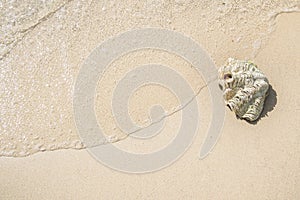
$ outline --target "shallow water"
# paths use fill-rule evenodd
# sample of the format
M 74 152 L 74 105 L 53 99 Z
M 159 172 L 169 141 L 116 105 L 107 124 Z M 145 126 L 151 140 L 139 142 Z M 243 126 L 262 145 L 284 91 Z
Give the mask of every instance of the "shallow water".
M 34 0 L 26 0 L 21 4 L 13 0 L 0 3 L 0 26 L 0 85 L 1 89 L 0 108 L 0 156 L 27 156 L 37 152 L 71 148 L 76 149 L 84 148 L 77 134 L 74 118 L 72 102 L 73 87 L 81 65 L 90 52 L 102 42 L 108 38 L 125 31 L 145 27 L 158 27 L 165 28 L 180 32 L 194 39 L 209 53 L 217 66 L 221 65 L 229 56 L 245 59 L 254 59 L 259 50 L 266 44 L 271 33 L 276 27 L 276 17 L 282 13 L 299 12 L 299 1 L 253 1 L 249 2 L 228 0 L 220 1 L 192 1 L 176 0 L 168 2 L 157 0 L 140 2 L 131 0 L 119 2 L 115 1 L 81 1 L 77 0 L 69 1 L 56 0 L 38 2 Z M 162 54 L 158 52 L 152 52 L 150 56 L 155 57 Z M 113 80 L 117 81 L 117 77 L 106 77 L 107 80 Z M 106 85 L 106 89 L 113 88 L 113 83 Z M 120 73 L 123 71 L 117 68 L 116 73 Z M 112 130 L 116 129 L 114 125 L 110 124 Z M 167 109 L 173 110 L 169 104 Z M 119 135 L 112 132 L 112 136 Z M 129 62 L 126 58 L 124 62 Z

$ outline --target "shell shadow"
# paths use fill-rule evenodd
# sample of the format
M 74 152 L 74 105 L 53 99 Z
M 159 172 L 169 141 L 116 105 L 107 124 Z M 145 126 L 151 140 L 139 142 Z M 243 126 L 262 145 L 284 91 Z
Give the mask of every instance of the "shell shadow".
M 261 119 L 261 118 L 268 117 L 268 113 L 272 111 L 276 105 L 277 103 L 277 94 L 275 90 L 273 89 L 272 85 L 269 85 L 269 94 L 264 103 L 264 107 L 262 112 L 259 118 L 256 120 L 252 122 L 246 121 L 250 124 L 256 125 Z

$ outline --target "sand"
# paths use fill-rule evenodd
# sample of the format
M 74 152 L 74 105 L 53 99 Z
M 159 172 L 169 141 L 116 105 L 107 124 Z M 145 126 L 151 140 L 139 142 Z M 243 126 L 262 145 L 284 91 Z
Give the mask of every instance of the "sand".
M 0 158 L 0 199 L 300 199 L 300 193 L 300 96 L 298 92 L 299 83 L 300 45 L 300 13 L 283 13 L 276 15 L 274 29 L 267 39 L 259 38 L 262 42 L 257 49 L 252 46 L 239 51 L 239 48 L 249 41 L 254 42 L 258 39 L 252 31 L 247 38 L 239 43 L 213 42 L 219 37 L 221 42 L 222 33 L 202 31 L 210 37 L 201 37 L 201 28 L 184 24 L 186 18 L 190 18 L 189 24 L 196 25 L 197 17 L 192 18 L 189 6 L 177 3 L 180 18 L 174 17 L 171 25 L 166 21 L 159 21 L 168 17 L 168 13 L 158 13 L 148 23 L 153 26 L 174 27 L 178 30 L 197 39 L 211 55 L 215 63 L 219 66 L 230 56 L 241 58 L 251 58 L 267 74 L 273 89 L 266 103 L 266 109 L 259 123 L 252 125 L 238 119 L 227 109 L 221 137 L 210 155 L 202 160 L 198 159 L 200 147 L 205 138 L 210 120 L 209 93 L 205 88 L 197 97 L 201 115 L 199 130 L 194 142 L 185 154 L 173 164 L 159 171 L 140 175 L 124 173 L 110 169 L 95 160 L 85 149 L 75 150 L 81 148 L 72 117 L 72 107 L 68 106 L 71 99 L 69 85 L 74 84 L 71 80 L 78 71 L 81 62 L 97 44 L 108 36 L 125 30 L 131 23 L 142 26 L 145 21 L 129 20 L 127 25 L 123 20 L 123 26 L 113 28 L 116 24 L 110 28 L 102 27 L 105 31 L 102 36 L 92 32 L 82 31 L 70 42 L 71 36 L 63 36 L 53 30 L 47 30 L 58 35 L 48 37 L 68 40 L 67 61 L 63 61 L 65 51 L 44 54 L 49 56 L 37 64 L 39 69 L 32 80 L 40 80 L 40 85 L 32 88 L 33 92 L 27 92 L 32 98 L 29 104 L 15 104 L 15 115 L 7 115 L 4 119 L 11 123 L 25 105 L 25 110 L 29 110 L 40 104 L 45 106 L 36 109 L 36 113 L 27 112 L 28 121 L 24 120 L 5 129 L 1 129 L 2 144 L 7 145 L 8 138 L 7 133 L 15 131 L 11 140 L 22 147 L 6 147 L 16 152 L 5 155 L 6 149 L 2 149 L 3 157 Z M 150 86 L 138 92 L 142 96 L 149 96 L 148 101 L 142 101 L 139 95 L 133 99 L 129 107 L 133 119 L 142 125 L 147 118 L 147 110 L 142 109 L 156 102 L 158 97 L 167 110 L 171 110 L 178 103 L 172 95 L 163 89 Z M 195 91 L 204 84 L 202 77 L 185 63 L 172 55 L 151 51 L 149 52 L 138 52 L 132 56 L 136 62 L 148 62 L 142 57 L 147 53 L 160 62 L 166 62 L 185 75 Z M 118 143 L 121 147 L 136 151 L 148 152 L 166 143 L 172 136 L 172 128 L 177 127 L 180 120 L 180 112 L 166 122 L 165 130 L 156 139 L 140 142 L 128 138 Z M 38 59 L 38 53 L 33 50 L 23 50 L 31 46 L 29 40 L 37 37 L 43 28 L 30 33 L 28 40 L 13 50 L 5 62 L 12 66 L 22 59 L 29 64 L 25 54 L 30 52 L 32 61 Z M 109 104 L 108 100 L 115 83 L 108 72 L 98 87 L 100 98 L 95 102 L 97 115 L 103 116 Z M 114 77 L 116 80 L 131 67 L 130 58 L 119 60 L 112 65 L 121 66 Z M 83 23 L 78 26 L 82 29 L 95 29 L 95 19 L 89 24 Z M 115 128 L 110 121 L 113 117 L 107 114 L 105 128 L 109 131 Z M 30 73 L 26 68 L 20 75 L 18 81 L 27 81 Z M 86 48 L 81 48 L 86 37 L 90 38 Z M 60 62 L 73 67 L 58 67 Z M 107 17 L 109 21 L 114 13 L 110 10 Z M 66 82 L 62 82 L 61 74 L 66 75 Z M 237 33 L 232 33 L 233 39 L 239 39 Z M 55 23 L 55 19 L 50 18 L 47 24 Z M 208 28 L 217 29 L 218 22 Z M 261 24 L 262 33 L 266 28 L 266 24 Z M 147 16 L 151 16 L 153 10 L 149 9 Z M 163 98 L 155 95 L 157 89 Z M 51 38 L 43 41 L 50 45 Z M 67 23 L 75 22 L 73 17 Z M 26 141 L 20 141 L 25 134 Z M 97 16 L 94 12 L 86 15 Z M 31 146 L 40 145 L 35 150 Z M 21 96 L 22 88 L 17 91 Z M 81 51 L 81 58 L 76 51 Z M 44 81 L 49 78 L 49 85 Z M 108 8 L 100 6 L 99 10 Z M 27 127 L 25 121 L 32 125 Z M 107 91 L 99 89 L 103 86 Z M 32 84 L 28 82 L 24 86 Z M 36 141 L 33 145 L 30 141 Z M 44 88 L 43 92 L 38 92 Z

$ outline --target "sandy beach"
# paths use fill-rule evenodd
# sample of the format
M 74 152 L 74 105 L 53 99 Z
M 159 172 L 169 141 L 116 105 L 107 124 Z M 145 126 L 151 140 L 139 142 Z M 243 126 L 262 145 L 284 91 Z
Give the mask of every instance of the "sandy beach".
M 198 3 L 193 1 L 150 1 L 139 3 L 127 0 L 123 2 L 107 1 L 96 2 L 70 1 L 57 1 L 42 8 L 36 8 L 37 12 L 24 19 L 20 17 L 10 29 L 5 29 L 7 34 L 1 38 L 1 67 L 0 148 L 0 199 L 248 199 L 288 199 L 295 200 L 300 198 L 300 96 L 299 92 L 300 82 L 300 22 L 299 3 L 283 1 L 283 5 L 266 2 L 262 5 L 257 2 L 243 4 L 242 9 L 232 1 L 225 1 L 219 5 L 215 1 Z M 72 104 L 73 87 L 80 69 L 84 61 L 97 46 L 108 38 L 129 30 L 144 27 L 158 27 L 178 32 L 190 37 L 202 46 L 217 66 L 224 64 L 228 57 L 235 57 L 239 59 L 251 59 L 267 76 L 272 87 L 261 118 L 254 125 L 235 118 L 235 114 L 226 108 L 224 123 L 219 140 L 208 156 L 200 161 L 199 156 L 200 148 L 204 141 L 210 124 L 212 110 L 208 88 L 204 88 L 196 97 L 200 115 L 197 134 L 188 150 L 174 163 L 158 171 L 139 174 L 126 173 L 111 169 L 97 161 L 88 151 L 81 142 L 77 132 Z M 132 152 L 151 152 L 162 147 L 172 139 L 181 122 L 181 112 L 176 113 L 167 118 L 160 134 L 148 140 L 138 140 L 134 138 L 124 137 L 124 133 L 116 127 L 111 107 L 111 98 L 119 80 L 134 67 L 149 63 L 162 63 L 173 68 L 184 77 L 195 92 L 205 85 L 203 77 L 189 63 L 175 55 L 162 51 L 149 49 L 137 51 L 123 56 L 112 63 L 96 86 L 95 111 L 98 120 L 109 137 L 120 139 L 115 145 Z M 128 107 L 131 119 L 142 126 L 148 123 L 150 106 L 158 104 L 162 105 L 167 112 L 171 112 L 178 104 L 178 99 L 165 88 L 158 85 L 150 85 L 141 88 L 132 95 Z M 28 2 L 18 10 L 22 13 L 32 3 Z M 3 19 L 8 16 L 9 11 L 1 11 Z M 7 9 L 10 6 L 0 4 Z

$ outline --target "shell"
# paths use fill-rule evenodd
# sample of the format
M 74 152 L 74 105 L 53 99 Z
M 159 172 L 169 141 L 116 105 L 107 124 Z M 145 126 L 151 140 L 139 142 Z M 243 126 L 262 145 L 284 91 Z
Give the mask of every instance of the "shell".
M 231 58 L 229 58 L 225 66 L 220 67 L 219 72 L 219 85 L 223 92 L 223 97 L 227 106 L 240 118 L 249 121 L 253 121 L 257 120 L 263 110 L 264 102 L 268 94 L 269 87 L 269 83 L 266 77 L 258 68 L 254 63 L 247 61 L 238 60 Z

